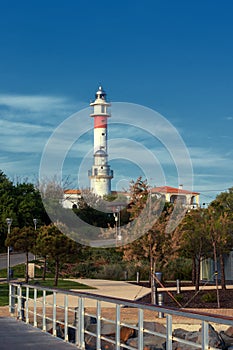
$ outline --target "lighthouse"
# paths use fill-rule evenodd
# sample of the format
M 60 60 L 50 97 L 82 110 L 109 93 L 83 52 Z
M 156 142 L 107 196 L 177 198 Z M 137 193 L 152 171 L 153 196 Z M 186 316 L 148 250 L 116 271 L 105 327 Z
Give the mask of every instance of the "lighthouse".
M 91 191 L 97 195 L 102 197 L 111 193 L 111 180 L 113 177 L 113 172 L 108 164 L 107 143 L 107 124 L 110 113 L 108 112 L 108 108 L 111 104 L 106 101 L 106 93 L 100 85 L 95 95 L 95 101 L 89 104 L 93 108 L 93 113 L 90 114 L 90 117 L 94 118 L 94 145 L 93 164 L 91 170 L 88 171 L 88 175 L 90 179 L 90 187 Z

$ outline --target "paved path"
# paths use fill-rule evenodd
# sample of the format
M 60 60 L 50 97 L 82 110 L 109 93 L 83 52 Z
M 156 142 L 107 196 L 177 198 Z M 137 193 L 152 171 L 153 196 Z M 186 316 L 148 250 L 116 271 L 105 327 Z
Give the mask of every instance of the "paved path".
M 92 294 L 98 294 L 98 295 L 130 300 L 135 301 L 141 298 L 151 292 L 150 288 L 143 287 L 136 284 L 132 284 L 124 281 L 102 280 L 100 279 L 96 280 L 92 279 L 78 279 L 74 281 L 84 284 L 96 289 L 80 290 L 78 291 L 82 292 L 86 292 Z
M 12 318 L 0 317 L 0 340 L 1 338 L 0 349 L 3 350 L 15 350 L 13 349 L 22 350 L 73 350 L 78 348 L 71 344 L 63 342 L 63 341 L 50 335 L 50 334 L 44 332 L 24 323 L 25 322 L 18 321 Z
M 11 268 L 19 264 L 25 263 L 26 261 L 26 257 L 25 253 L 11 253 L 10 256 L 10 264 Z M 3 253 L 4 254 L 0 254 L 0 269 L 3 269 L 7 267 L 7 254 Z M 29 254 L 29 261 L 34 259 L 34 255 L 30 253 Z

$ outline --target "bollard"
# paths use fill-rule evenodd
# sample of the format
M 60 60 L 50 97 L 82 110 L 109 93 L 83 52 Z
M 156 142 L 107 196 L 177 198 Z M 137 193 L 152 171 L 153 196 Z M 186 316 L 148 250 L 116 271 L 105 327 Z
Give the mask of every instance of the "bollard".
M 177 294 L 180 294 L 181 290 L 180 289 L 180 280 L 178 279 L 176 280 L 177 288 Z
M 128 271 L 124 271 L 124 278 L 127 282 L 128 278 Z
M 159 306 L 163 306 L 163 294 L 162 293 L 158 293 L 157 295 L 158 299 L 158 304 Z M 160 318 L 164 318 L 164 313 L 162 312 L 158 312 L 158 317 Z
M 140 273 L 138 271 L 136 277 L 137 275 L 137 284 L 139 284 L 140 280 Z

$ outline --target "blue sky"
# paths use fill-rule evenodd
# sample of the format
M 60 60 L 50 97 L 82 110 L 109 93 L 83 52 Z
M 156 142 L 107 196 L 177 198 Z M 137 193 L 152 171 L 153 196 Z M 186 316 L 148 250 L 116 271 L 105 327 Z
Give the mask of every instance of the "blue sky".
M 194 190 L 202 192 L 202 201 L 209 202 L 220 192 L 233 185 L 233 134 L 233 24 L 232 20 L 233 6 L 232 1 L 157 1 L 82 1 L 11 1 L 0 2 L 0 45 L 1 49 L 0 64 L 0 150 L 0 168 L 9 178 L 22 177 L 37 178 L 43 149 L 56 128 L 71 115 L 88 106 L 100 82 L 106 90 L 110 101 L 134 103 L 150 108 L 160 113 L 178 130 L 191 156 L 194 176 Z M 157 142 L 144 134 L 142 130 L 120 129 L 119 125 L 108 129 L 110 138 L 124 137 L 132 139 L 152 150 L 158 159 L 167 185 L 178 186 L 173 164 Z M 74 145 L 65 161 L 65 172 L 75 177 L 83 156 L 89 151 L 92 143 L 92 135 L 90 130 L 81 139 L 82 152 L 78 152 Z M 112 159 L 111 164 L 116 176 L 114 186 L 131 177 L 135 178 L 143 172 L 143 162 L 141 168 L 129 161 Z M 162 178 L 155 173 L 150 180 L 151 184 L 162 185 Z

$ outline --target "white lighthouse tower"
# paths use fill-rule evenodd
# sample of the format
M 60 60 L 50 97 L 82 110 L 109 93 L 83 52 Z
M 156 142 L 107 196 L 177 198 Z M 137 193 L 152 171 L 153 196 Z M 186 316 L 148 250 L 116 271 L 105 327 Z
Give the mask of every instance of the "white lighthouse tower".
M 102 197 L 111 193 L 111 180 L 113 177 L 113 172 L 108 164 L 107 143 L 107 119 L 111 116 L 107 108 L 111 105 L 106 100 L 106 94 L 100 85 L 96 93 L 94 102 L 90 103 L 90 106 L 93 107 L 93 112 L 89 115 L 94 118 L 94 159 L 92 169 L 88 173 L 90 180 L 90 187 L 91 191 L 97 195 Z

